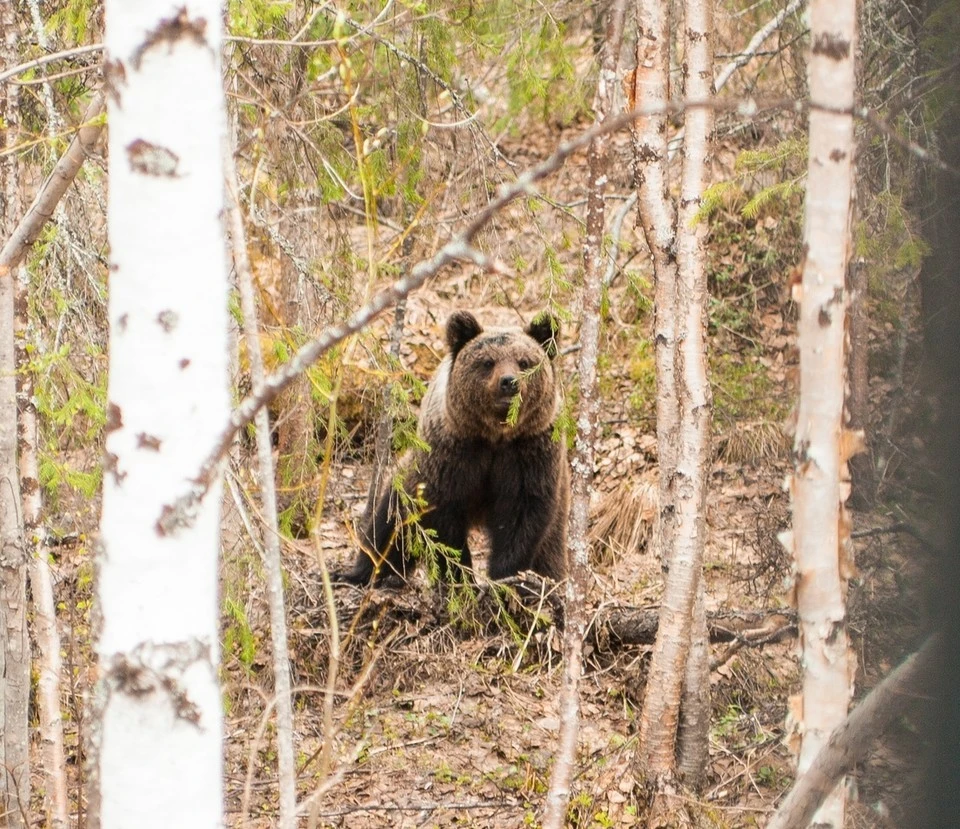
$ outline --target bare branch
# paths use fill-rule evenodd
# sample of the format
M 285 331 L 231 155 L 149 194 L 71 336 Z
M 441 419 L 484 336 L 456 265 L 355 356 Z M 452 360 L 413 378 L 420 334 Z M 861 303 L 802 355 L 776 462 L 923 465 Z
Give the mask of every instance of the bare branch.
M 940 645 L 937 637 L 931 637 L 919 651 L 913 654 L 876 686 L 832 733 L 809 767 L 781 804 L 768 824 L 766 829 L 801 829 L 806 826 L 827 795 L 832 791 L 841 777 L 864 757 L 872 744 L 894 720 L 907 710 L 911 703 L 926 693 L 933 677 L 931 668 Z
M 105 47 L 102 43 L 77 47 L 43 56 L 7 69 L 0 72 L 0 83 L 4 82 L 11 78 L 35 68 L 54 62 L 71 58 L 82 55 L 103 51 Z
M 756 32 L 743 51 L 724 67 L 717 76 L 715 82 L 715 88 L 718 92 L 729 80 L 735 71 L 750 61 L 757 53 L 761 45 L 777 30 L 781 27 L 786 18 L 805 5 L 806 0 L 791 0 L 790 4 L 782 9 L 778 14 Z
M 172 531 L 179 525 L 189 523 L 191 509 L 204 497 L 219 460 L 228 449 L 236 432 L 251 423 L 259 409 L 271 403 L 296 377 L 333 347 L 363 329 L 386 309 L 418 288 L 455 261 L 469 261 L 484 269 L 496 272 L 504 270 L 501 265 L 471 245 L 477 235 L 505 207 L 523 195 L 536 195 L 536 184 L 562 168 L 570 157 L 590 144 L 596 137 L 618 131 L 640 118 L 701 108 L 725 111 L 745 111 L 749 114 L 761 107 L 761 102 L 751 101 L 747 107 L 742 103 L 689 99 L 638 107 L 597 124 L 569 141 L 562 142 L 547 159 L 524 172 L 515 180 L 500 187 L 498 195 L 479 211 L 465 229 L 444 245 L 429 259 L 419 263 L 406 275 L 374 295 L 368 304 L 340 323 L 328 327 L 316 338 L 303 346 L 283 368 L 266 379 L 262 391 L 247 397 L 233 413 L 230 421 L 198 473 L 192 493 L 181 497 L 174 508 L 158 520 L 158 527 L 165 531 Z M 793 99 L 777 99 L 762 102 L 762 108 L 778 108 L 802 111 L 806 105 Z M 0 255 L 0 276 L 4 275 L 4 260 Z
M 40 189 L 33 203 L 0 251 L 0 278 L 7 278 L 23 259 L 31 246 L 36 240 L 45 224 L 52 218 L 58 203 L 77 174 L 84 161 L 91 155 L 104 125 L 100 117 L 104 107 L 104 94 L 98 91 L 91 100 L 83 117 L 83 121 L 71 143 Z

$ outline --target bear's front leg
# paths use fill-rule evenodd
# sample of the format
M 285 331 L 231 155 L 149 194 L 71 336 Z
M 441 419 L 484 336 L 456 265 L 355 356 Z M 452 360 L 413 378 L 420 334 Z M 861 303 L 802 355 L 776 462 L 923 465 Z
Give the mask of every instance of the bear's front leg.
M 398 495 L 391 487 L 381 498 L 372 517 L 360 531 L 361 548 L 356 557 L 353 565 L 349 570 L 335 574 L 335 580 L 356 585 L 366 585 L 375 579 L 378 585 L 389 579 L 405 580 L 407 558 L 404 554 L 400 515 L 401 507 Z
M 528 569 L 557 580 L 564 575 L 566 504 L 561 489 L 566 483 L 563 454 L 547 433 L 536 437 L 507 444 L 497 459 L 491 479 L 492 499 L 486 522 L 491 541 L 491 552 L 488 570 L 491 579 L 503 579 Z

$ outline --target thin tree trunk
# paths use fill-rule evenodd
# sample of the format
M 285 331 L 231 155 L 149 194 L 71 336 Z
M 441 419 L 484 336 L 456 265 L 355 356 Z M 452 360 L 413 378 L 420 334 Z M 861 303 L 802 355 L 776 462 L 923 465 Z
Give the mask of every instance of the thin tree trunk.
M 808 68 L 811 108 L 809 119 L 809 157 L 805 220 L 805 259 L 802 276 L 798 330 L 800 361 L 800 397 L 794 449 L 794 473 L 791 480 L 794 531 L 783 536 L 796 561 L 796 590 L 803 670 L 801 714 L 798 719 L 803 733 L 797 772 L 802 778 L 833 731 L 846 717 L 853 678 L 853 664 L 848 651 L 845 602 L 850 521 L 844 515 L 846 464 L 856 442 L 844 432 L 844 344 L 848 298 L 845 282 L 849 257 L 849 232 L 854 146 L 853 123 L 856 4 L 851 0 L 811 0 L 811 53 Z M 838 829 L 844 825 L 845 787 L 840 785 L 815 815 L 815 824 Z
M 594 473 L 594 458 L 599 412 L 597 374 L 604 257 L 605 193 L 609 163 L 609 136 L 601 135 L 593 140 L 588 151 L 589 174 L 584 252 L 584 272 L 581 300 L 580 348 L 578 362 L 579 386 L 579 409 L 574 455 L 572 463 L 571 498 L 564 619 L 564 671 L 560 702 L 560 726 L 559 745 L 547 795 L 543 829 L 560 829 L 564 826 L 572 779 L 576 767 L 579 724 L 579 681 L 582 670 L 582 649 L 588 623 L 587 596 L 593 578 L 589 564 L 589 505 Z M 610 9 L 594 107 L 596 122 L 601 123 L 614 114 L 616 89 L 619 82 L 618 67 L 623 35 L 625 0 L 615 0 Z
M 851 290 L 849 339 L 851 368 L 849 400 L 850 428 L 866 430 L 870 422 L 869 373 L 869 320 L 867 306 L 868 289 L 867 270 L 864 261 L 852 261 L 849 268 L 850 276 L 849 282 Z M 876 499 L 877 489 L 877 476 L 872 452 L 867 451 L 851 459 L 850 469 L 853 487 L 852 495 L 863 509 L 872 507 Z
M 61 709 L 61 642 L 57 626 L 53 585 L 47 557 L 46 531 L 42 523 L 42 493 L 38 471 L 38 433 L 37 412 L 34 397 L 34 373 L 27 369 L 28 358 L 27 353 L 28 323 L 26 317 L 29 285 L 24 268 L 20 267 L 22 278 L 16 281 L 18 292 L 16 330 L 17 363 L 22 369 L 19 374 L 19 456 L 21 487 L 23 499 L 25 543 L 29 557 L 34 630 L 39 656 L 37 688 L 38 713 L 43 762 L 45 811 L 48 825 L 54 829 L 65 829 L 69 824 L 69 809 L 66 780 L 66 767 Z
M 674 556 L 676 503 L 674 487 L 678 452 L 679 423 L 678 382 L 676 365 L 677 313 L 676 210 L 669 195 L 667 121 L 665 114 L 636 119 L 634 131 L 639 220 L 653 260 L 655 279 L 654 312 L 654 342 L 657 383 L 656 403 L 659 495 L 657 520 L 654 535 L 664 571 Z M 669 5 L 665 2 L 637 2 L 637 71 L 632 103 L 634 108 L 665 106 L 668 99 L 670 36 Z M 653 745 L 665 739 L 656 729 L 662 724 L 663 734 L 675 735 L 678 725 L 681 674 L 678 667 L 677 686 L 671 691 L 675 697 L 671 703 L 660 688 L 656 695 L 648 693 L 644 704 L 637 764 L 641 776 L 656 775 L 651 765 Z M 667 616 L 662 612 L 659 630 L 663 630 Z M 648 674 L 648 689 L 654 675 Z M 668 753 L 672 759 L 673 751 L 671 742 Z
M 226 127 L 220 63 L 221 7 L 215 0 L 198 0 L 183 8 L 170 7 L 163 18 L 157 5 L 108 0 L 106 7 L 110 99 L 108 223 L 110 250 L 110 360 L 100 546 L 96 595 L 100 621 L 96 644 L 100 676 L 92 706 L 90 825 L 95 827 L 207 829 L 223 826 L 222 765 L 222 700 L 219 686 L 218 561 L 222 475 L 218 467 L 211 476 L 210 496 L 188 514 L 172 515 L 177 494 L 188 485 L 229 415 L 228 372 L 227 270 L 223 236 L 223 185 L 222 150 Z
M 30 790 L 28 712 L 30 685 L 30 651 L 27 633 L 26 594 L 27 565 L 22 516 L 17 453 L 17 426 L 18 422 L 16 384 L 17 369 L 14 330 L 16 289 L 14 279 L 0 279 L 0 639 L 0 771 L 0 826 L 20 828 L 29 825 Z M 0 226 L 7 233 L 21 210 L 17 155 L 15 151 L 0 160 L 3 208 L 0 212 Z M 0 101 L 0 120 L 5 124 L 3 150 L 15 147 L 19 139 L 19 99 L 16 85 L 8 84 Z M 0 5 L 0 62 L 13 63 L 16 59 L 18 36 L 14 3 Z
M 283 829 L 293 829 L 296 825 L 296 772 L 294 760 L 291 684 L 281 556 L 271 432 L 268 409 L 264 408 L 257 413 L 256 425 L 261 503 L 265 526 L 263 533 L 265 566 L 270 617 L 277 718 L 277 742 L 280 816 L 278 825 Z M 231 246 L 243 313 L 244 333 L 250 364 L 253 391 L 262 388 L 265 374 L 260 344 L 258 318 L 251 268 L 247 252 L 234 162 L 232 152 L 227 152 L 225 165 Z
M 703 640 L 691 647 L 691 635 L 706 636 L 701 569 L 706 532 L 705 517 L 706 480 L 709 461 L 710 393 L 705 359 L 706 277 L 703 259 L 704 224 L 695 221 L 706 182 L 708 142 L 713 123 L 710 107 L 690 107 L 685 112 L 685 139 L 679 207 L 674 228 L 676 255 L 675 294 L 663 297 L 666 314 L 673 310 L 673 332 L 668 321 L 656 322 L 655 339 L 658 349 L 672 332 L 672 355 L 658 354 L 658 449 L 661 453 L 661 493 L 666 497 L 659 510 L 658 531 L 667 571 L 658 635 L 648 676 L 637 757 L 640 772 L 660 787 L 675 774 L 681 697 L 691 709 L 686 714 L 683 767 L 692 771 L 706 758 L 705 736 L 709 713 L 709 695 L 701 680 L 707 673 L 707 649 Z M 712 94 L 712 8 L 705 0 L 688 0 L 685 12 L 685 97 L 691 101 L 708 101 Z M 647 105 L 658 99 L 640 99 L 644 83 L 658 95 L 664 95 L 670 29 L 661 9 L 653 10 L 641 3 L 638 45 L 638 104 Z M 665 232 L 666 194 L 643 190 L 651 184 L 645 179 L 640 187 L 641 217 L 646 233 L 648 223 L 660 252 L 654 251 L 655 266 L 673 252 Z M 642 162 L 647 147 L 658 146 L 653 160 L 665 159 L 665 138 L 650 136 L 640 147 Z M 668 260 L 663 294 L 673 277 Z M 659 820 L 660 809 L 655 804 L 650 821 Z M 661 409 L 667 423 L 660 423 Z
M 44 786 L 44 808 L 47 826 L 57 829 L 65 829 L 69 824 L 69 810 L 61 703 L 61 642 L 56 619 L 56 608 L 46 542 L 46 531 L 42 522 L 43 502 L 38 470 L 38 418 L 34 395 L 34 374 L 28 367 L 27 343 L 30 336 L 29 322 L 26 316 L 29 305 L 29 279 L 22 265 L 16 283 L 16 361 L 18 366 L 19 460 L 26 553 L 30 563 L 29 572 L 35 636 L 39 657 L 37 669 L 37 702 Z M 52 84 L 45 79 L 41 87 L 47 118 L 47 136 L 54 140 L 63 123 L 55 109 Z M 29 0 L 33 34 L 43 51 L 50 51 L 38 0 Z
M 678 320 L 686 317 L 676 364 L 681 367 L 680 396 L 680 449 L 677 464 L 677 499 L 679 505 L 675 553 L 689 545 L 691 557 L 694 600 L 681 704 L 681 725 L 677 762 L 685 783 L 695 789 L 701 781 L 708 761 L 708 739 L 710 715 L 709 651 L 705 610 L 703 558 L 706 541 L 706 493 L 710 461 L 711 393 L 707 372 L 705 336 L 708 298 L 705 259 L 706 223 L 697 220 L 702 196 L 709 179 L 709 145 L 714 119 L 711 107 L 688 109 L 684 120 L 685 137 L 678 221 Z M 684 91 L 688 101 L 708 101 L 713 95 L 713 0 L 685 0 L 685 58 Z

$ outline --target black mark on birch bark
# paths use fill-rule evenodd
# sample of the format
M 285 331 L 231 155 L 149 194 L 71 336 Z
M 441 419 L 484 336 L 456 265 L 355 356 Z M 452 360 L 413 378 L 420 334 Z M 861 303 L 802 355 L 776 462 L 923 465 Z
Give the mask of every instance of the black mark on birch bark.
M 207 23 L 204 18 L 190 19 L 186 7 L 181 7 L 174 17 L 162 20 L 154 30 L 148 33 L 142 44 L 135 51 L 131 59 L 131 63 L 136 69 L 140 68 L 144 55 L 152 48 L 166 43 L 171 50 L 174 45 L 182 40 L 192 41 L 201 46 L 206 45 L 206 29 Z
M 828 33 L 817 34 L 813 41 L 812 50 L 813 55 L 822 55 L 830 59 L 838 61 L 843 60 L 848 58 L 850 54 L 850 41 L 838 34 Z
M 127 156 L 132 170 L 141 174 L 159 177 L 175 178 L 180 175 L 177 169 L 180 159 L 176 154 L 167 148 L 152 144 L 142 139 L 136 139 L 126 147 Z
M 137 435 L 137 447 L 153 451 L 159 451 L 162 443 L 158 437 L 142 432 Z
M 105 433 L 109 433 L 123 426 L 121 408 L 114 403 L 110 402 L 107 406 L 106 412 Z

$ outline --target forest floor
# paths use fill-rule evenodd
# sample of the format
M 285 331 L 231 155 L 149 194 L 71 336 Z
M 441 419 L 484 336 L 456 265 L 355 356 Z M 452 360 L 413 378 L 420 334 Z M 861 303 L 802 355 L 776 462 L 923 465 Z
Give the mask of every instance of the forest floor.
M 335 588 L 342 651 L 331 664 L 329 613 L 317 560 L 334 569 L 356 554 L 349 527 L 364 509 L 370 465 L 348 460 L 333 467 L 326 491 L 336 494 L 314 542 L 291 543 L 286 558 L 297 697 L 296 732 L 302 797 L 317 789 L 316 825 L 336 827 L 520 827 L 537 825 L 558 742 L 561 637 L 555 625 L 530 623 L 530 617 L 487 601 L 475 607 L 461 597 L 444 596 L 420 579 L 400 591 Z M 715 299 L 711 343 L 714 350 L 715 458 L 710 472 L 706 566 L 708 612 L 789 608 L 790 563 L 776 536 L 789 525 L 789 503 L 783 485 L 789 466 L 789 439 L 784 433 L 793 394 L 793 324 L 785 274 L 763 289 L 731 334 L 726 304 L 740 300 L 722 295 Z M 657 608 L 662 587 L 662 567 L 650 541 L 655 510 L 656 453 L 650 352 L 636 338 L 649 337 L 649 322 L 630 287 L 615 282 L 611 288 L 602 371 L 603 421 L 594 496 L 594 577 L 590 600 L 598 615 L 606 608 Z M 713 644 L 711 682 L 713 713 L 706 785 L 691 809 L 702 826 L 761 827 L 793 780 L 793 760 L 784 738 L 790 698 L 800 690 L 795 629 L 783 623 L 757 642 Z M 578 766 L 568 825 L 589 829 L 642 824 L 631 766 L 650 646 L 605 641 L 587 648 Z M 909 650 L 918 620 L 911 596 L 916 584 L 915 543 L 895 535 L 877 534 L 856 542 L 860 573 L 850 586 L 851 629 L 858 666 L 856 694 L 861 695 Z M 502 290 L 485 276 L 458 274 L 427 286 L 409 300 L 401 362 L 425 381 L 442 354 L 442 324 L 451 311 L 468 307 L 486 324 L 529 319 L 547 290 L 533 273 L 505 311 Z M 228 719 L 228 805 L 231 825 L 272 826 L 276 817 L 274 752 L 269 739 L 260 739 L 262 705 L 234 661 L 225 693 L 237 701 Z M 894 782 L 900 773 L 890 750 L 859 773 L 861 798 L 851 808 L 850 826 L 882 826 L 899 807 Z M 335 737 L 324 755 L 324 699 L 332 663 L 336 666 L 336 694 L 327 713 Z M 891 524 L 882 509 L 853 516 L 856 529 Z M 741 268 L 736 245 L 714 252 L 722 267 Z M 575 382 L 575 357 L 568 352 L 560 361 L 568 391 Z M 754 229 L 759 234 L 775 232 L 779 220 L 769 217 Z M 255 665 L 258 687 L 269 670 L 265 653 Z M 255 636 L 267 639 L 263 603 Z M 471 545 L 482 574 L 482 538 Z M 567 331 L 561 346 L 576 342 L 576 332 Z
M 296 703 L 295 737 L 301 799 L 316 793 L 313 825 L 335 827 L 519 827 L 536 825 L 558 745 L 561 634 L 550 620 L 533 625 L 524 610 L 499 605 L 480 575 L 482 602 L 433 590 L 421 577 L 401 591 L 334 589 L 341 652 L 332 654 L 330 617 L 319 561 L 334 569 L 356 554 L 350 528 L 363 510 L 371 471 L 367 458 L 343 455 L 331 466 L 326 507 L 313 541 L 288 541 L 284 553 Z M 712 282 L 710 346 L 715 410 L 714 459 L 708 480 L 706 576 L 708 612 L 789 609 L 790 563 L 776 536 L 789 525 L 789 503 L 782 484 L 789 470 L 789 440 L 784 431 L 794 395 L 793 313 L 786 269 L 750 270 L 757 251 L 796 232 L 779 217 L 766 214 L 735 237 L 719 222 L 711 240 L 712 273 L 744 276 Z M 623 277 L 610 285 L 601 373 L 603 435 L 598 450 L 593 510 L 594 540 L 591 602 L 598 615 L 610 608 L 657 608 L 664 578 L 651 538 L 655 509 L 656 454 L 649 293 Z M 795 630 L 786 622 L 758 640 L 712 644 L 710 760 L 702 793 L 690 802 L 700 826 L 761 827 L 792 783 L 794 762 L 785 740 L 790 697 L 800 690 Z M 263 718 L 272 687 L 266 597 L 255 548 L 242 538 L 224 550 L 224 681 L 228 826 L 275 826 L 277 812 L 275 731 Z M 642 824 L 631 767 L 650 646 L 598 640 L 588 647 L 582 689 L 580 746 L 568 825 L 588 829 Z M 850 628 L 857 661 L 856 696 L 861 696 L 914 646 L 919 625 L 916 595 L 922 547 L 908 536 L 880 533 L 855 540 L 858 574 L 849 585 Z M 504 225 L 530 267 L 520 287 L 509 287 L 484 275 L 456 269 L 417 292 L 408 303 L 401 359 L 405 369 L 426 380 L 442 355 L 442 322 L 455 309 L 468 308 L 485 324 L 531 318 L 549 293 L 539 241 L 516 212 Z M 900 735 L 894 734 L 857 775 L 860 796 L 851 809 L 850 826 L 890 826 L 890 815 L 906 809 Z M 72 607 L 70 643 L 87 641 L 88 569 L 63 553 L 59 602 Z M 525 166 L 551 149 L 560 136 L 545 134 L 513 149 Z M 888 526 L 894 519 L 884 507 L 854 515 L 854 530 Z M 580 197 L 576 181 L 551 183 L 550 198 L 570 204 Z M 641 241 L 630 231 L 635 270 L 652 283 Z M 575 358 L 568 349 L 558 362 L 569 394 L 575 385 Z M 83 532 L 95 532 L 95 515 L 78 510 L 71 520 Z M 71 688 L 86 686 L 79 658 L 71 658 Z M 628 161 L 611 183 L 629 193 Z M 69 736 L 75 750 L 82 727 L 79 704 Z M 575 324 L 568 324 L 561 348 L 576 344 Z M 729 166 L 733 151 L 720 146 L 717 164 Z M 565 253 L 573 273 L 579 251 Z M 482 538 L 475 558 L 482 574 Z

